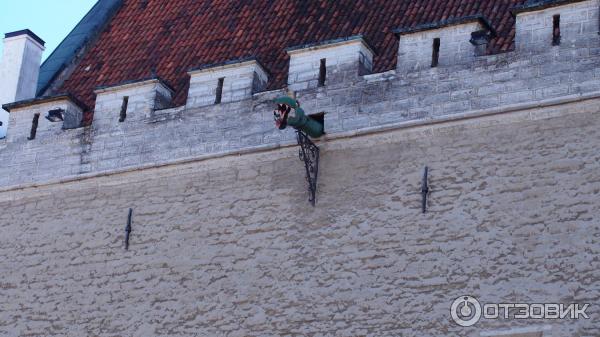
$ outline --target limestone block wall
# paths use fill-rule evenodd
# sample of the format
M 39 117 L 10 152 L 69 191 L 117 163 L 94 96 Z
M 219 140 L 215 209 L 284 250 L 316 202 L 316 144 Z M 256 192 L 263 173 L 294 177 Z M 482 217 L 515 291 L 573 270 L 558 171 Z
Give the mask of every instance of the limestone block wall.
M 62 138 L 63 134 L 63 128 L 65 125 L 63 122 L 50 122 L 46 117 L 50 110 L 60 109 L 63 110 L 63 119 L 69 119 L 67 125 L 74 124 L 75 119 L 81 121 L 82 116 L 82 112 L 81 108 L 67 98 L 63 98 L 38 104 L 12 109 L 9 116 L 9 126 L 11 131 L 8 135 L 8 142 L 15 143 L 22 143 L 27 142 L 31 132 L 33 118 L 36 113 L 40 115 L 37 128 L 36 139 L 39 137 L 42 139 Z
M 573 103 L 331 140 L 320 144 L 322 150 L 317 207 L 308 206 L 303 164 L 295 147 L 220 158 L 0 193 L 0 274 L 0 335 L 5 336 L 366 336 L 437 336 L 452 337 L 507 336 L 506 331 L 531 331 L 535 333 L 508 336 L 577 337 L 599 336 L 600 304 L 600 228 L 597 216 L 600 212 L 600 105 L 597 98 Z M 449 307 L 454 299 L 469 293 L 484 302 L 591 303 L 589 320 L 486 320 L 468 329 L 450 322 Z M 427 214 L 421 214 L 420 183 L 424 165 L 430 166 L 430 195 Z M 129 252 L 122 247 L 128 208 L 133 208 L 133 229 Z
M 225 103 L 239 101 L 252 98 L 253 94 L 264 90 L 268 82 L 268 74 L 260 64 L 255 60 L 248 60 L 240 62 L 230 63 L 224 65 L 205 68 L 190 72 L 190 85 L 186 107 L 193 108 L 212 105 L 216 103 L 217 90 L 220 79 L 223 79 L 221 90 L 221 99 L 220 103 Z
M 516 46 L 518 51 L 523 52 L 536 52 L 546 50 L 552 45 L 553 29 L 553 17 L 560 14 L 560 25 L 561 45 L 569 45 L 573 47 L 580 46 L 586 46 L 591 41 L 586 37 L 592 37 L 600 32 L 599 16 L 600 8 L 600 0 L 588 0 L 539 10 L 522 12 L 517 12 L 516 19 Z
M 362 39 L 356 37 L 314 46 L 307 46 L 291 51 L 289 87 L 267 92 L 256 92 L 246 99 L 229 102 L 228 90 L 237 90 L 246 97 L 250 76 L 240 82 L 224 80 L 223 104 L 192 107 L 201 102 L 214 102 L 214 92 L 209 90 L 205 95 L 198 91 L 211 87 L 206 84 L 191 84 L 189 106 L 163 109 L 171 94 L 167 86 L 156 80 L 131 83 L 98 91 L 93 124 L 85 128 L 48 134 L 42 133 L 33 141 L 23 141 L 29 134 L 31 116 L 21 129 L 9 130 L 9 136 L 0 152 L 0 175 L 0 186 L 6 187 L 32 183 L 44 183 L 49 177 L 55 180 L 77 175 L 113 171 L 191 159 L 210 154 L 253 149 L 294 142 L 294 130 L 278 131 L 273 124 L 273 99 L 292 90 L 308 114 L 325 112 L 325 130 L 328 134 L 323 140 L 341 133 L 416 121 L 491 111 L 502 111 L 514 105 L 537 105 L 600 95 L 600 35 L 590 30 L 582 30 L 575 38 L 577 43 L 565 43 L 533 52 L 520 50 L 504 54 L 472 57 L 467 63 L 441 64 L 437 67 L 410 71 L 399 69 L 377 74 L 359 75 L 361 58 L 371 60 L 371 52 Z M 582 6 L 589 9 L 585 19 L 597 17 L 597 0 L 572 3 L 574 10 Z M 321 58 L 327 58 L 327 79 L 324 87 L 317 86 Z M 452 26 L 443 28 L 445 32 L 455 32 L 455 38 L 469 45 L 467 33 L 479 27 L 473 26 L 458 34 Z M 118 122 L 124 95 L 129 97 L 126 121 Z M 209 82 L 216 86 L 219 74 L 225 68 L 211 73 Z M 239 67 L 233 66 L 226 71 L 241 71 Z M 569 16 L 565 14 L 565 22 L 569 22 Z M 11 141 L 11 131 L 15 141 Z
M 360 35 L 337 41 L 331 41 L 314 45 L 297 47 L 289 50 L 290 60 L 288 79 L 288 89 L 294 91 L 318 88 L 321 64 L 321 59 L 325 60 L 326 79 L 324 84 L 331 85 L 344 83 L 347 85 L 357 80 L 360 75 L 371 73 L 374 54 L 373 50 L 367 44 Z
M 330 134 L 411 121 L 500 108 L 516 104 L 536 104 L 548 100 L 573 99 L 583 95 L 593 95 L 600 92 L 600 35 L 588 36 L 587 46 L 574 48 L 565 44 L 527 57 L 519 52 L 478 57 L 470 64 L 439 67 L 410 72 L 392 71 L 386 73 L 358 76 L 355 67 L 347 81 L 328 82 L 327 86 L 295 92 L 303 107 L 309 113 L 325 112 L 325 131 Z M 40 182 L 47 174 L 46 167 L 60 167 L 52 178 L 59 179 L 72 175 L 167 162 L 214 153 L 293 142 L 293 130 L 279 131 L 273 126 L 272 99 L 287 93 L 286 89 L 254 94 L 251 99 L 196 108 L 181 107 L 157 111 L 149 109 L 153 101 L 151 97 L 145 97 L 142 105 L 147 107 L 138 113 L 136 105 L 130 101 L 127 120 L 122 123 L 118 122 L 122 98 L 114 96 L 111 104 L 103 108 L 103 99 L 99 100 L 92 127 L 62 132 L 46 139 L 41 134 L 34 142 L 7 142 L 6 147 L 0 150 L 0 162 L 9 164 L 0 166 L 0 186 L 11 186 L 33 181 Z M 13 131 L 21 138 L 26 137 L 30 131 L 26 129 Z M 27 163 L 20 163 L 18 158 L 28 158 Z M 48 147 L 48 143 L 66 145 Z
M 126 121 L 133 122 L 138 122 L 143 120 L 152 114 L 156 109 L 160 109 L 168 107 L 173 94 L 172 90 L 169 88 L 158 79 L 151 79 L 138 82 L 103 88 L 96 90 L 96 101 L 94 119 L 94 125 L 100 130 L 110 130 L 118 127 L 121 109 L 123 106 L 123 99 L 127 96 L 127 110 Z
M 475 56 L 475 46 L 470 41 L 472 33 L 484 29 L 484 26 L 476 20 L 472 22 L 450 25 L 446 27 L 404 33 L 400 34 L 399 41 L 398 63 L 397 67 L 398 71 L 407 72 L 430 68 L 432 64 L 433 46 L 433 42 L 436 38 L 440 40 L 439 51 L 439 62 L 438 66 L 446 66 L 473 62 Z
M 0 179 L 0 186 L 8 186 L 16 183 L 27 184 L 38 183 L 51 180 L 57 177 L 66 177 L 80 173 L 80 169 L 85 167 L 80 155 L 85 152 L 81 128 L 67 130 L 63 129 L 64 122 L 52 123 L 45 118 L 49 110 L 60 108 L 65 111 L 65 115 L 69 115 L 73 118 L 81 117 L 82 113 L 81 109 L 67 98 L 57 100 L 20 108 L 11 109 L 9 117 L 9 133 L 0 146 L 0 165 L 2 172 Z M 29 140 L 33 119 L 35 113 L 40 113 L 35 139 Z

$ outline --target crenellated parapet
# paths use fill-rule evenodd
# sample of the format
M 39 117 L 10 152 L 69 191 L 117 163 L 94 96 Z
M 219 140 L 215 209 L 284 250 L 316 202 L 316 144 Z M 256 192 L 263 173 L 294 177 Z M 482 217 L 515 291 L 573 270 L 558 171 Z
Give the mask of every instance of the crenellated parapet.
M 516 51 L 488 56 L 487 45 L 495 35 L 495 29 L 482 15 L 396 30 L 398 37 L 398 61 L 396 69 L 382 73 L 372 73 L 377 54 L 362 35 L 287 48 L 290 60 L 286 88 L 268 90 L 271 77 L 269 71 L 255 57 L 204 66 L 191 70 L 187 103 L 183 106 L 172 106 L 173 89 L 159 78 L 144 79 L 96 89 L 96 107 L 85 107 L 68 95 L 38 99 L 6 105 L 5 109 L 10 110 L 10 124 L 6 144 L 0 151 L 0 162 L 11 163 L 11 173 L 17 167 L 27 174 L 0 174 L 0 185 L 5 186 L 46 179 L 165 163 L 207 155 L 294 142 L 293 132 L 275 130 L 273 123 L 273 100 L 280 95 L 294 95 L 308 114 L 323 113 L 326 137 L 342 133 L 421 120 L 434 120 L 451 116 L 475 115 L 518 105 L 534 105 L 552 101 L 573 100 L 600 94 L 600 45 L 599 0 L 586 1 L 532 2 L 513 11 L 516 18 Z M 61 110 L 62 122 L 50 122 L 49 112 Z M 36 137 L 29 140 L 34 117 L 39 114 Z M 83 115 L 92 111 L 94 120 L 85 122 Z M 49 153 L 48 143 L 55 144 Z

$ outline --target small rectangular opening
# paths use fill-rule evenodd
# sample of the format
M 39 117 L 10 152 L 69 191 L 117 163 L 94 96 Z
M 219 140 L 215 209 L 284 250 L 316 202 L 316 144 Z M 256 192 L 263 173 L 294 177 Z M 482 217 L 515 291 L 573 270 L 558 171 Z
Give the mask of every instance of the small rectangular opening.
M 129 97 L 124 95 L 120 112 L 119 122 L 121 122 L 121 123 L 125 121 L 127 116 L 128 101 Z
M 552 45 L 556 46 L 560 45 L 561 41 L 560 22 L 560 15 L 554 15 L 553 18 L 553 36 Z
M 219 78 L 218 81 L 216 92 L 215 104 L 220 104 L 222 100 L 223 87 L 225 78 Z
M 440 40 L 440 38 L 434 38 L 433 43 L 432 60 L 431 67 L 437 67 L 439 63 Z
M 326 59 L 321 59 L 320 62 L 319 77 L 318 82 L 318 86 L 321 87 L 325 86 L 326 78 L 327 74 L 326 73 Z
M 310 114 L 309 117 L 310 117 L 318 122 L 324 126 L 325 116 L 325 112 L 318 112 L 320 113 Z
M 28 138 L 28 140 L 32 140 L 36 138 L 36 135 L 39 121 L 40 113 L 35 113 L 33 117 L 32 124 L 31 128 L 30 135 Z

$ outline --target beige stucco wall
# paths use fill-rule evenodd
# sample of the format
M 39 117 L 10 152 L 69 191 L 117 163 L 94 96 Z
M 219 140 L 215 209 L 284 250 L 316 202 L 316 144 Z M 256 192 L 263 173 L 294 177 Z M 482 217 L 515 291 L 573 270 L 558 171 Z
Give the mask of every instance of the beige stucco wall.
M 597 99 L 568 104 L 331 140 L 320 144 L 322 149 L 317 207 L 309 207 L 303 169 L 295 147 L 207 160 L 0 193 L 0 336 L 470 336 L 517 327 L 535 328 L 547 326 L 543 336 L 600 336 L 600 219 L 600 105 Z M 473 328 L 461 328 L 450 321 L 449 306 L 456 297 L 466 294 L 477 296 L 482 302 L 533 302 L 592 303 L 590 320 L 518 321 L 484 321 Z M 429 165 L 431 191 L 428 214 L 420 213 L 420 181 L 424 165 Z M 128 207 L 135 209 L 130 252 L 122 247 Z

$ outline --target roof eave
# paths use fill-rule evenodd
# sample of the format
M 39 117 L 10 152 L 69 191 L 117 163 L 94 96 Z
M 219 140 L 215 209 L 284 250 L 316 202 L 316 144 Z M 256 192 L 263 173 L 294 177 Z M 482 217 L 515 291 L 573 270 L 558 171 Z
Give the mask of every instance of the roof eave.
M 549 8 L 556 7 L 573 3 L 582 2 L 588 0 L 539 0 L 537 1 L 529 1 L 525 4 L 513 7 L 510 11 L 513 16 L 515 16 L 518 14 L 533 11 L 537 11 Z
M 266 74 L 271 75 L 265 66 L 254 56 L 245 57 L 236 59 L 229 60 L 222 62 L 206 64 L 201 65 L 188 70 L 188 74 L 192 74 L 197 73 L 211 69 L 216 68 L 225 68 L 229 66 L 233 66 L 240 65 L 247 63 L 255 63 L 259 65 Z
M 498 34 L 488 19 L 483 15 L 474 15 L 457 18 L 453 18 L 436 22 L 423 24 L 411 27 L 393 29 L 393 33 L 397 36 L 409 34 L 423 31 L 430 30 L 438 29 L 450 26 L 465 24 L 469 23 L 478 22 L 491 32 L 494 37 Z
M 154 77 L 150 77 L 137 80 L 131 80 L 125 81 L 112 85 L 107 85 L 99 86 L 94 89 L 94 93 L 98 94 L 99 93 L 110 91 L 114 91 L 130 87 L 156 83 L 160 84 L 169 90 L 173 93 L 175 93 L 175 89 L 167 83 L 161 78 L 157 76 L 152 76 Z
M 49 96 L 39 97 L 15 102 L 2 105 L 2 109 L 10 113 L 11 110 L 23 108 L 35 105 L 57 101 L 62 100 L 68 100 L 79 108 L 83 111 L 87 111 L 88 110 L 87 106 L 80 101 L 75 97 L 69 93 L 60 94 Z
M 283 50 L 289 54 L 296 53 L 307 49 L 326 48 L 332 46 L 352 42 L 361 42 L 370 50 L 373 55 L 378 55 L 375 49 L 362 34 L 359 34 L 341 38 L 339 38 L 316 42 L 299 45 L 286 48 Z

